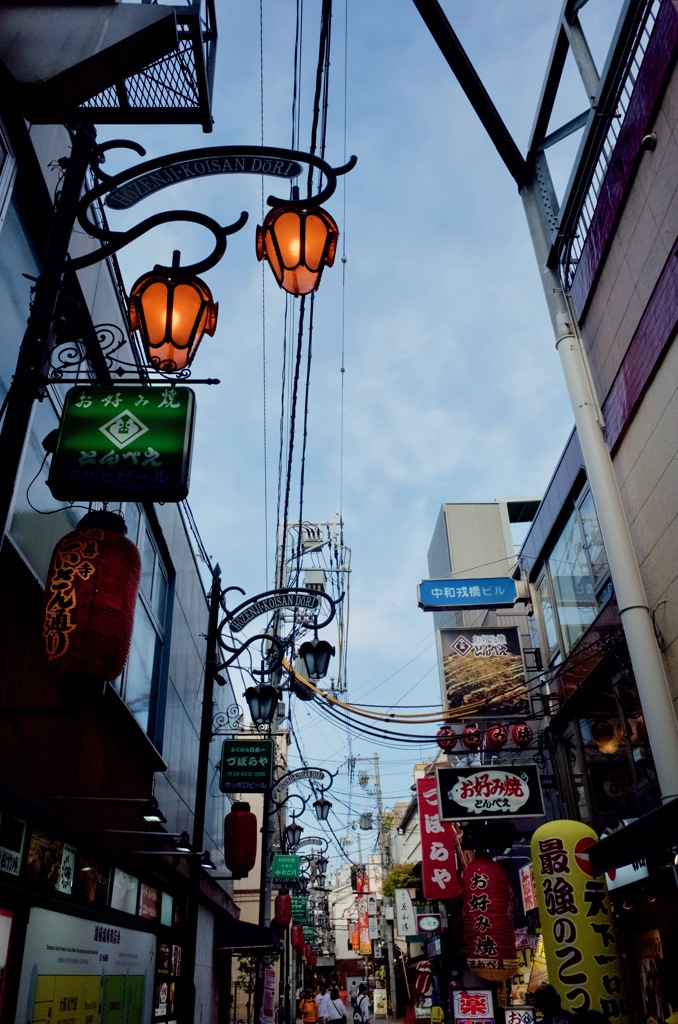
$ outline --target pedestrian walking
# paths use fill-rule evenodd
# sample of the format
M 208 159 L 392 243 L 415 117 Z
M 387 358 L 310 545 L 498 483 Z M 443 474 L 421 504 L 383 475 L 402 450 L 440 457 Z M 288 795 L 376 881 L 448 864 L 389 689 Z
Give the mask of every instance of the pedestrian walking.
M 332 1004 L 331 998 L 325 983 L 321 982 L 319 986 L 319 991 L 315 998 L 317 1006 L 318 1018 L 319 1024 L 327 1024 L 331 1018 Z
M 316 1001 L 311 988 L 306 988 L 303 997 L 300 1001 L 299 1006 L 300 1015 L 304 1024 L 318 1024 L 318 1010 Z
M 355 1002 L 354 1011 L 354 1024 L 367 1024 L 370 1020 L 370 1009 L 369 998 L 367 994 L 367 989 L 365 983 L 360 983 L 358 990 L 358 995 Z
M 542 1024 L 576 1024 L 577 1019 L 571 1012 L 561 1009 L 561 998 L 556 989 L 551 984 L 543 983 L 534 992 L 535 1007 L 542 1015 Z
M 340 996 L 337 988 L 333 988 L 330 992 L 330 997 L 332 1006 L 329 1019 L 331 1024 L 346 1024 L 346 1013 L 345 1006 Z

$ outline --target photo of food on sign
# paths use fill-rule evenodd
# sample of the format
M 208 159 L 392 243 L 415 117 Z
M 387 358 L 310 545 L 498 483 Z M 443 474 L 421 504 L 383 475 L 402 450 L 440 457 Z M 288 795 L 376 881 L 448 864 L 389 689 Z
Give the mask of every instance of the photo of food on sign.
M 476 717 L 530 714 L 530 705 L 524 675 L 524 669 L 518 631 L 514 626 L 505 628 L 441 629 L 440 635 L 447 703 L 450 709 L 466 709 Z

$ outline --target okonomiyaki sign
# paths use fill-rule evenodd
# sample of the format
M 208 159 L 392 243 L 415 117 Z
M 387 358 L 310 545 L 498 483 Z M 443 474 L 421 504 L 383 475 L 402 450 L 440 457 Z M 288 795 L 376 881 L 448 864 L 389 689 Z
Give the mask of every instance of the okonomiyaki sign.
M 460 820 L 518 816 L 542 816 L 543 810 L 538 769 L 533 763 L 504 769 L 484 769 L 476 767 L 442 767 L 438 769 L 439 804 L 441 820 Z

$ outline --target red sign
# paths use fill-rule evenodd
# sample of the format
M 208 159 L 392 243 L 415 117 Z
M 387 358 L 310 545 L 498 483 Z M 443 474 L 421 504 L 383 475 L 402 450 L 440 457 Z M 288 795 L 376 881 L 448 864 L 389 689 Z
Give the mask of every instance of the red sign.
M 460 894 L 455 843 L 456 833 L 454 825 L 450 822 L 444 822 L 440 819 L 437 789 L 435 778 L 417 779 L 417 792 L 422 849 L 422 877 L 424 898 L 428 900 L 449 899 L 457 898 Z

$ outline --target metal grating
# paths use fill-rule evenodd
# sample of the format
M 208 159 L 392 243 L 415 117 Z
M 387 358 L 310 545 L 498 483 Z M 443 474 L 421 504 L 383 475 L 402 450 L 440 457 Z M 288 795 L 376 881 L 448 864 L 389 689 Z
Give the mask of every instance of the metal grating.
M 651 0 L 637 34 L 636 40 L 619 86 L 614 116 L 610 118 L 609 128 L 605 136 L 587 188 L 573 232 L 562 244 L 559 255 L 560 274 L 566 291 L 570 289 L 591 225 L 602 186 L 614 152 L 615 145 L 623 126 L 638 75 L 661 5 L 661 0 Z
M 99 93 L 84 103 L 78 110 L 81 115 L 86 114 L 97 123 L 161 124 L 182 123 L 201 123 L 205 131 L 212 131 L 211 98 L 217 35 L 212 1 L 207 0 L 206 10 L 201 13 L 199 0 L 186 9 L 176 8 L 178 47 L 170 54 L 150 64 L 140 72 Z

